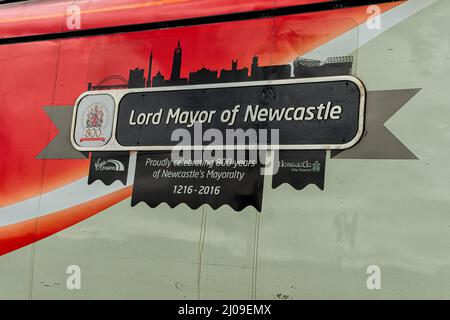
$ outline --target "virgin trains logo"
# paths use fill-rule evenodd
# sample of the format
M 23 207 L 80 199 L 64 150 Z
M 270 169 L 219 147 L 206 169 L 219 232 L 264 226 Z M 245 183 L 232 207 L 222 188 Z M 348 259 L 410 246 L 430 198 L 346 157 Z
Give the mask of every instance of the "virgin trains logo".
M 96 171 L 116 171 L 121 172 L 125 171 L 125 167 L 123 163 L 121 161 L 113 159 L 106 160 L 102 160 L 98 158 L 94 165 Z
M 92 184 L 94 181 L 98 180 L 102 181 L 106 185 L 110 185 L 117 180 L 121 181 L 125 186 L 127 180 L 129 160 L 129 153 L 125 152 L 92 152 L 89 170 L 88 184 Z
M 104 135 L 104 130 L 106 123 L 107 116 L 107 112 L 105 107 L 99 104 L 94 104 L 88 107 L 83 117 L 84 137 L 80 138 L 80 142 L 87 141 L 105 141 L 106 139 Z

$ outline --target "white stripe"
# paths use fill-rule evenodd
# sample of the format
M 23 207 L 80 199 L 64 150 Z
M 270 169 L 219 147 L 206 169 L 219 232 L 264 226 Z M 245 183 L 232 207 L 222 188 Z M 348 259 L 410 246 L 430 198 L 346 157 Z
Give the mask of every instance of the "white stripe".
M 29 219 L 36 218 L 40 200 L 40 206 L 39 211 L 41 216 L 72 207 L 98 198 L 124 188 L 123 183 L 116 181 L 108 186 L 97 180 L 92 184 L 88 186 L 88 178 L 85 177 L 81 179 L 66 185 L 62 187 L 44 194 L 14 204 L 6 207 L 0 208 L 0 226 L 16 223 Z M 133 184 L 130 180 L 127 186 Z

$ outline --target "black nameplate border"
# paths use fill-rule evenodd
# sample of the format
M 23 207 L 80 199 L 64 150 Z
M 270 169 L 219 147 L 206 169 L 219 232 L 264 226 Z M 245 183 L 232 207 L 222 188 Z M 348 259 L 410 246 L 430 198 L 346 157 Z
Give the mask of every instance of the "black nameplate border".
M 223 205 L 228 205 L 236 211 L 240 211 L 248 206 L 252 206 L 260 212 L 262 208 L 262 201 L 264 177 L 261 172 L 262 165 L 259 160 L 248 162 L 248 153 L 242 162 L 229 160 L 236 157 L 216 157 L 212 160 L 196 160 L 193 150 L 188 157 L 172 161 L 171 152 L 143 151 L 137 153 L 136 170 L 131 202 L 132 207 L 143 201 L 153 209 L 165 201 L 172 209 L 183 202 L 192 209 L 197 209 L 204 204 L 210 205 L 213 209 L 217 209 Z
M 259 81 L 167 87 L 163 87 L 117 90 L 87 91 L 78 98 L 74 111 L 72 125 L 71 142 L 78 151 L 117 151 L 121 150 L 142 151 L 169 151 L 181 141 L 171 137 L 176 128 L 186 130 L 194 139 L 184 147 L 195 149 L 207 145 L 196 133 L 195 124 L 201 124 L 202 133 L 211 128 L 219 130 L 224 138 L 221 144 L 215 145 L 216 148 L 230 148 L 230 143 L 226 139 L 228 131 L 240 129 L 246 131 L 252 128 L 258 132 L 258 139 L 261 130 L 267 130 L 266 139 L 254 141 L 251 145 L 263 149 L 269 149 L 275 146 L 282 150 L 339 149 L 346 149 L 357 143 L 363 133 L 365 96 L 364 85 L 354 76 L 338 76 L 332 77 Z M 236 141 L 232 147 L 246 148 L 249 143 Z M 271 130 L 278 130 L 278 140 L 272 139 Z
M 102 181 L 106 185 L 110 185 L 117 180 L 121 182 L 126 186 L 128 171 L 130 153 L 126 151 L 122 151 L 120 152 L 92 152 L 90 162 L 88 181 L 89 185 L 98 180 Z

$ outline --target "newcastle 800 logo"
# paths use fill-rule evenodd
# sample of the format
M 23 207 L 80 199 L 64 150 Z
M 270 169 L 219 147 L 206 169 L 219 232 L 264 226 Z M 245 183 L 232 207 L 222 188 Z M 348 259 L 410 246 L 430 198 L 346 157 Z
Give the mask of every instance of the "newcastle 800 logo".
M 80 139 L 81 142 L 86 141 L 105 141 L 105 137 L 103 135 L 104 127 L 106 124 L 105 114 L 107 113 L 105 107 L 99 104 L 92 104 L 86 111 L 83 117 L 84 133 L 84 137 Z
M 111 138 L 112 134 L 113 120 L 115 108 L 114 100 L 110 95 L 104 94 L 98 94 L 94 95 L 88 96 L 82 98 L 79 103 L 79 107 L 77 111 L 76 120 L 77 125 L 73 136 L 76 144 L 85 147 L 101 147 L 107 144 Z

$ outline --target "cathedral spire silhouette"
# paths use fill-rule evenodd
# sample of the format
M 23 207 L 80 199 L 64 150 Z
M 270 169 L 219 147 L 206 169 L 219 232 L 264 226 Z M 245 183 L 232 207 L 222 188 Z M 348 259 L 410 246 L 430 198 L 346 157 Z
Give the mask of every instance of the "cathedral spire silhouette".
M 182 50 L 180 41 L 179 39 L 177 47 L 174 50 L 173 58 L 172 69 L 170 80 L 173 81 L 180 79 L 181 68 L 182 58 Z
M 151 87 L 152 81 L 152 68 L 153 54 L 153 50 L 152 50 L 150 55 L 149 62 L 148 73 L 146 87 Z

